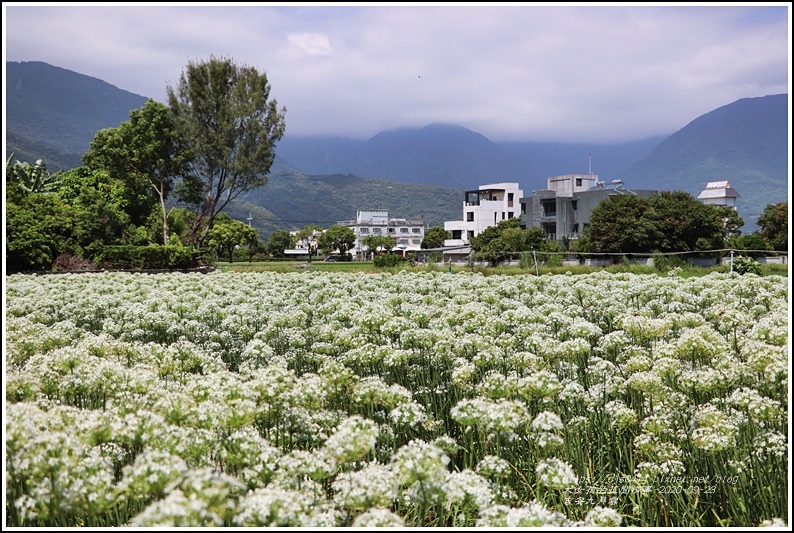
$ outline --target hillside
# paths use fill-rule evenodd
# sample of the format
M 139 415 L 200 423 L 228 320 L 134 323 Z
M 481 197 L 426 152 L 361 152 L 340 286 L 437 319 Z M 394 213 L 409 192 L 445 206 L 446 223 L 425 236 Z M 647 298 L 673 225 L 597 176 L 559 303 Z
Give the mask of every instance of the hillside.
M 425 183 L 460 189 L 474 189 L 488 182 L 518 182 L 525 192 L 545 188 L 548 176 L 573 173 L 586 173 L 591 169 L 605 179 L 612 179 L 651 152 L 665 137 L 657 137 L 616 145 L 548 143 L 521 141 L 494 143 L 482 135 L 459 126 L 439 124 L 433 124 L 420 128 L 405 128 L 382 132 L 365 141 L 333 137 L 286 137 L 278 144 L 278 154 L 308 174 L 352 173 L 365 176 L 375 176 L 412 183 Z
M 51 171 L 70 168 L 74 161 L 80 162 L 81 157 L 88 149 L 97 131 L 104 128 L 115 127 L 129 118 L 129 112 L 144 105 L 148 98 L 120 89 L 103 81 L 44 63 L 34 62 L 6 62 L 6 158 L 14 151 L 15 159 L 30 160 L 43 159 Z M 32 154 L 39 149 L 40 155 Z
M 261 224 L 260 231 L 267 235 L 275 229 L 301 227 L 307 223 L 330 222 L 354 218 L 357 210 L 385 206 L 397 217 L 413 218 L 423 215 L 433 226 L 461 216 L 459 191 L 491 182 L 517 181 L 526 194 L 545 187 L 547 176 L 594 171 L 604 181 L 620 178 L 632 189 L 685 190 L 696 197 L 708 181 L 728 180 L 739 193 L 739 213 L 745 219 L 744 233 L 757 230 L 756 219 L 767 204 L 788 199 L 788 95 L 742 99 L 697 118 L 672 136 L 611 145 L 522 142 L 496 143 L 475 132 L 456 125 L 440 124 L 382 132 L 365 141 L 333 137 L 293 138 L 287 134 L 276 146 L 277 157 L 268 186 L 239 198 L 229 212 L 240 220 L 253 217 L 252 225 Z M 7 93 L 6 158 L 13 151 L 16 159 L 31 161 L 42 158 L 51 171 L 77 166 L 99 128 L 116 127 L 146 102 L 146 98 L 115 87 L 100 80 L 40 62 L 7 62 Z
M 696 197 L 709 181 L 727 180 L 739 194 L 739 213 L 745 221 L 744 233 L 749 233 L 766 205 L 787 200 L 789 183 L 788 154 L 790 143 L 788 127 L 788 95 L 780 94 L 756 98 L 745 98 L 702 115 L 668 138 L 647 156 L 624 172 L 620 178 L 629 183 L 643 182 L 647 188 L 663 190 L 683 190 Z
M 357 211 L 375 208 L 386 208 L 392 217 L 412 219 L 424 219 L 429 226 L 443 226 L 444 221 L 461 218 L 463 197 L 462 191 L 433 185 L 406 183 L 387 179 L 361 177 L 350 174 L 318 175 L 306 175 L 286 165 L 282 161 L 274 165 L 267 186 L 243 194 L 238 197 L 229 215 L 243 221 L 251 211 L 252 225 L 258 228 L 261 235 L 269 235 L 276 224 L 283 229 L 299 229 L 309 224 L 315 224 L 326 227 L 343 220 L 355 219 Z M 254 210 L 257 206 L 267 210 L 272 216 L 261 214 L 258 218 Z

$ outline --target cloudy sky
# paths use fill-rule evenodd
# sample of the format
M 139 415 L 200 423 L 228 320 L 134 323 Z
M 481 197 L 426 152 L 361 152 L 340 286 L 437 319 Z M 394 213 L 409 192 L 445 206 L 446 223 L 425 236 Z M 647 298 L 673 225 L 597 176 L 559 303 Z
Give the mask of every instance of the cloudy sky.
M 44 5 L 7 2 L 2 5 L 5 61 L 41 61 L 100 79 L 125 90 L 165 102 L 167 86 L 175 86 L 186 62 L 224 56 L 267 73 L 273 97 L 286 108 L 287 136 L 334 135 L 364 139 L 385 130 L 439 123 L 462 125 L 495 141 L 514 140 L 608 143 L 672 134 L 703 114 L 742 98 L 790 92 L 790 3 L 658 6 L 650 3 L 629 6 L 502 3 L 324 4 L 245 3 L 148 5 L 144 3 Z

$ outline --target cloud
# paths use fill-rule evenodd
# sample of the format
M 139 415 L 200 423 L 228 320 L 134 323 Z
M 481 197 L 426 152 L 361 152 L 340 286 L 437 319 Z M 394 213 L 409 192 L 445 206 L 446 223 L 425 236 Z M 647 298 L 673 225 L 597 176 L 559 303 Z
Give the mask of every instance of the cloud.
M 366 139 L 382 130 L 440 122 L 459 124 L 496 140 L 520 139 L 571 142 L 616 142 L 672 133 L 703 114 L 741 98 L 789 92 L 790 84 L 789 6 L 594 6 L 513 4 L 409 5 L 203 5 L 49 6 L 4 4 L 6 61 L 39 60 L 104 80 L 125 90 L 164 101 L 167 84 L 173 85 L 188 61 L 223 55 L 267 73 L 275 99 L 287 108 L 287 135 L 337 135 Z
M 328 35 L 307 33 L 301 33 L 299 34 L 288 34 L 287 39 L 292 45 L 303 53 L 310 56 L 329 56 L 332 52 L 332 48 Z

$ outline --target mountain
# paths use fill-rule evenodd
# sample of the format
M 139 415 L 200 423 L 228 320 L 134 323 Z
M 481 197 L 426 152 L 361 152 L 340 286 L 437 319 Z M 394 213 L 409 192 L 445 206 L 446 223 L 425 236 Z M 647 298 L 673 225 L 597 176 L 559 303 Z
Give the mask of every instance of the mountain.
M 739 213 L 745 219 L 744 233 L 757 229 L 754 222 L 767 204 L 788 200 L 788 98 L 786 94 L 740 100 L 705 114 L 672 135 L 618 144 L 579 144 L 520 142 L 493 142 L 482 135 L 457 125 L 439 124 L 382 132 L 366 140 L 326 137 L 293 138 L 287 135 L 276 144 L 277 157 L 267 186 L 237 198 L 228 212 L 241 221 L 251 217 L 265 239 L 275 229 L 338 221 L 354 218 L 357 210 L 385 206 L 393 217 L 412 218 L 424 215 L 433 226 L 461 216 L 462 191 L 491 182 L 517 182 L 527 195 L 546 186 L 547 176 L 593 172 L 605 181 L 621 178 L 629 189 L 685 190 L 696 197 L 708 181 L 728 180 L 739 193 Z M 97 79 L 40 62 L 7 62 L 6 159 L 11 152 L 23 162 L 42 158 L 51 171 L 76 167 L 99 128 L 116 127 L 148 100 Z
M 790 144 L 788 124 L 789 111 L 787 93 L 754 98 L 745 98 L 721 107 L 699 117 L 666 139 L 648 155 L 626 170 L 620 177 L 627 183 L 641 182 L 648 188 L 663 190 L 683 190 L 697 197 L 709 181 L 727 180 L 739 194 L 738 210 L 745 222 L 742 233 L 749 233 L 757 224 L 757 219 L 767 204 L 787 201 L 789 184 L 788 153 Z
M 88 150 L 96 132 L 103 128 L 116 127 L 122 122 L 129 119 L 129 112 L 145 105 L 147 98 L 118 88 L 101 80 L 41 62 L 6 62 L 6 159 L 13 151 L 17 160 L 33 162 L 42 158 L 50 171 L 73 168 L 80 165 L 81 156 Z
M 357 210 L 385 208 L 392 217 L 414 220 L 424 219 L 429 226 L 443 226 L 444 221 L 461 218 L 463 199 L 462 191 L 430 184 L 415 184 L 379 178 L 367 178 L 350 174 L 306 175 L 284 164 L 281 159 L 273 166 L 267 185 L 242 194 L 235 201 L 234 209 L 243 215 L 248 211 L 252 212 L 252 224 L 263 233 L 263 229 L 258 224 L 278 221 L 284 229 L 298 229 L 310 224 L 328 227 L 340 221 L 355 219 Z M 258 219 L 253 213 L 254 206 L 261 206 L 273 214 L 271 218 Z M 242 220 L 247 217 L 232 217 Z
M 460 126 L 444 124 L 432 124 L 421 128 L 405 128 L 381 132 L 368 140 L 360 141 L 335 137 L 284 137 L 277 146 L 278 154 L 310 174 L 352 173 L 363 176 L 377 176 L 410 183 L 425 183 L 460 189 L 475 189 L 483 184 L 497 182 L 518 182 L 525 192 L 546 187 L 546 179 L 553 175 L 589 172 L 591 160 L 597 164 L 594 172 L 606 177 L 615 177 L 654 149 L 665 137 L 656 137 L 634 142 L 611 145 L 526 142 L 508 142 L 496 143 L 477 133 Z

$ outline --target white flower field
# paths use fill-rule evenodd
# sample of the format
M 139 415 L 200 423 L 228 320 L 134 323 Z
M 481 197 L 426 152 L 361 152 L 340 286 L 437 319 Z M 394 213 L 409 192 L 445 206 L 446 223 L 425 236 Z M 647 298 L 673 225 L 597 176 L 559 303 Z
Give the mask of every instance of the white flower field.
M 133 274 L 103 273 L 6 277 L 5 408 L 6 526 L 91 527 L 143 526 L 452 527 L 600 526 L 685 527 L 786 525 L 789 521 L 789 293 L 787 277 L 717 273 L 690 278 L 602 272 L 578 275 L 492 275 L 458 272 L 356 274 L 309 272 L 288 273 Z

